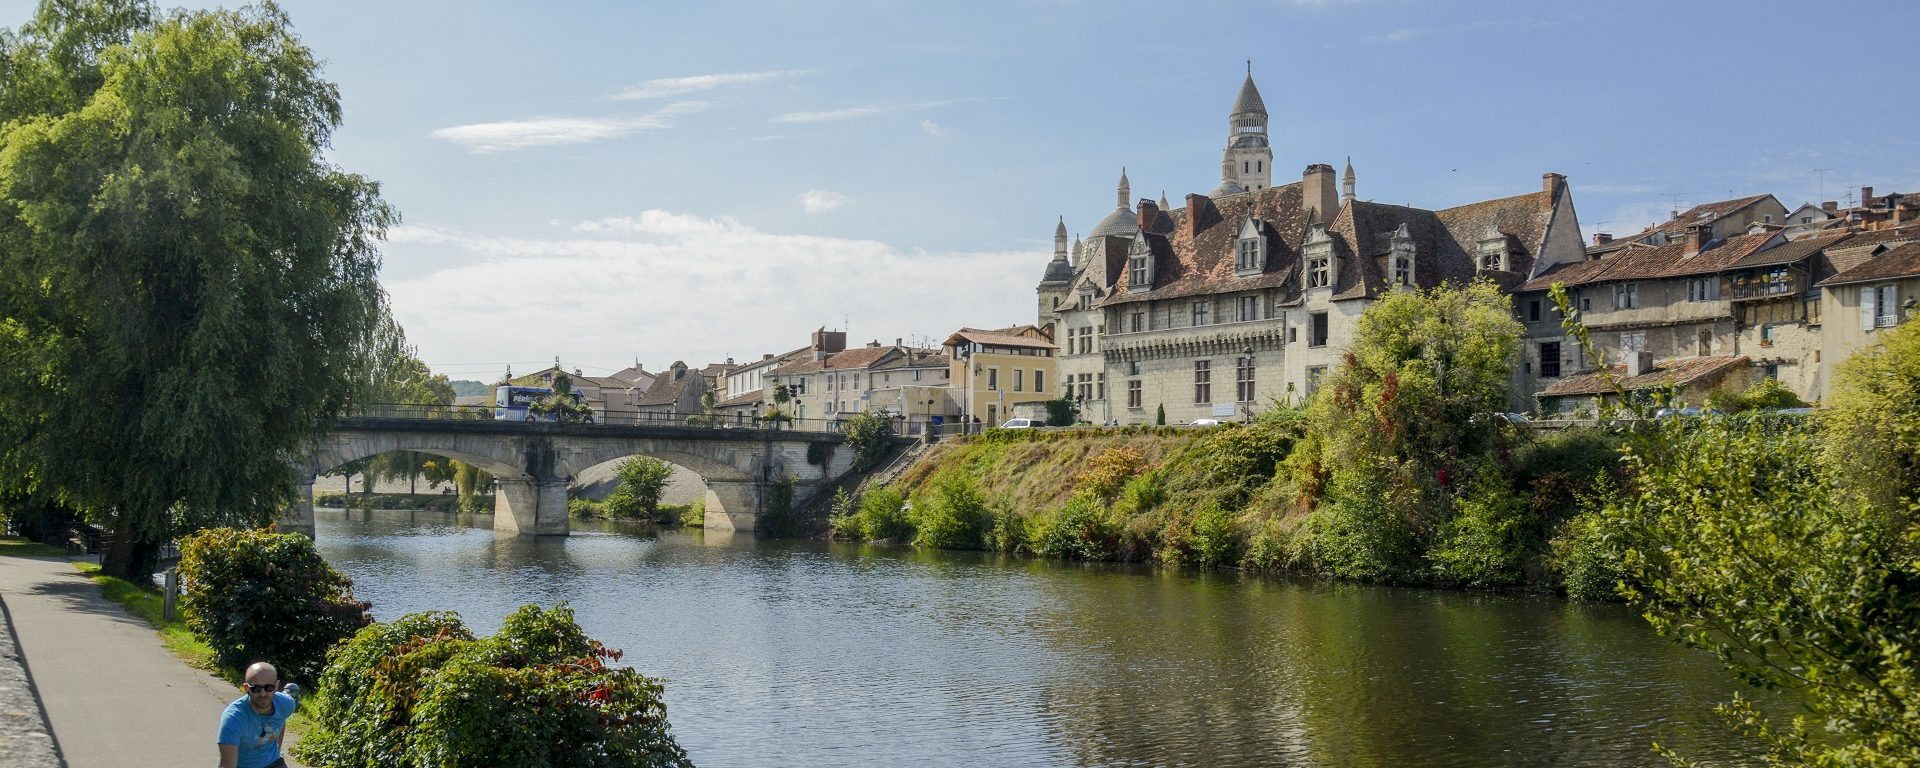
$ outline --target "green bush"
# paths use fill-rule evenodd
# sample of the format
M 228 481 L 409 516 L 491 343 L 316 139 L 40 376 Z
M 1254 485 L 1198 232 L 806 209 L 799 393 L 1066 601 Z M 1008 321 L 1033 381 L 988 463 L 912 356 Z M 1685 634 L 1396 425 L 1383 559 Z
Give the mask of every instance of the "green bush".
M 913 545 L 920 547 L 954 549 L 981 549 L 987 545 L 986 534 L 993 524 L 992 518 L 973 478 L 962 472 L 950 471 L 935 479 L 931 492 L 916 501 L 909 517 L 915 530 Z
M 1033 553 L 1047 557 L 1081 560 L 1107 560 L 1115 558 L 1119 550 L 1119 532 L 1109 522 L 1105 513 L 1096 500 L 1084 495 L 1076 495 L 1062 508 L 1053 512 L 1034 515 L 1027 520 L 1027 546 Z
M 1236 525 L 1233 514 L 1215 503 L 1209 503 L 1194 514 L 1190 520 L 1176 522 L 1162 531 L 1162 546 L 1159 555 L 1162 561 L 1195 565 L 1203 567 L 1228 567 L 1238 564 L 1244 545 Z
M 901 491 L 893 486 L 882 486 L 866 491 L 860 498 L 857 508 L 835 516 L 829 522 L 834 537 L 859 541 L 891 540 L 905 542 L 912 538 L 914 531 L 905 508 L 906 500 Z
M 1528 514 L 1525 498 L 1512 491 L 1505 478 L 1487 472 L 1479 475 L 1466 494 L 1455 500 L 1451 517 L 1440 528 L 1437 540 L 1427 553 L 1437 581 L 1476 587 L 1506 586 L 1518 583 L 1523 579 L 1522 565 L 1529 554 L 1524 527 Z
M 1729 389 L 1718 389 L 1709 394 L 1705 405 L 1724 414 L 1731 414 L 1754 410 L 1804 407 L 1808 405 L 1792 391 L 1776 379 L 1763 377 L 1740 392 L 1734 392 Z
M 854 450 L 853 468 L 858 471 L 864 471 L 875 467 L 892 446 L 893 433 L 893 419 L 881 412 L 864 411 L 842 422 L 841 430 L 848 446 Z
M 661 460 L 645 456 L 636 456 L 624 460 L 615 470 L 617 485 L 601 505 L 608 516 L 625 519 L 650 518 L 657 512 L 661 495 L 672 474 L 672 466 Z
M 323 668 L 328 648 L 370 622 L 367 603 L 354 600 L 349 579 L 325 563 L 308 537 L 258 530 L 208 529 L 181 539 L 179 571 L 184 590 L 180 608 L 190 630 L 214 649 L 219 666 L 237 673 L 255 661 L 268 661 L 277 667 L 284 680 L 311 680 Z
M 703 527 L 706 504 L 705 498 L 701 497 L 688 506 L 681 514 L 679 520 L 680 524 L 685 527 Z
M 794 493 L 797 480 L 796 476 L 788 475 L 769 484 L 766 491 L 766 505 L 757 522 L 758 531 L 766 535 L 776 537 L 792 536 L 797 528 L 794 506 Z
M 671 734 L 659 683 L 631 669 L 607 666 L 621 655 L 587 638 L 564 605 L 546 611 L 526 605 L 508 617 L 497 635 L 476 641 L 454 614 L 415 614 L 391 624 L 368 626 L 335 653 L 315 697 L 315 727 L 295 748 L 296 758 L 336 768 L 470 767 L 508 765 L 545 766 L 682 766 L 691 764 Z
M 1374 581 L 1409 581 L 1415 574 L 1420 549 L 1417 534 L 1403 511 L 1415 507 L 1404 488 L 1397 492 L 1391 481 L 1391 470 L 1376 464 L 1334 473 L 1326 491 L 1326 501 L 1308 517 L 1310 557 L 1314 568 L 1335 576 Z
M 1619 537 L 1612 532 L 1616 526 L 1612 520 L 1594 512 L 1582 512 L 1566 522 L 1551 543 L 1550 568 L 1559 575 L 1562 587 L 1570 598 L 1586 600 L 1617 601 L 1621 599 L 1620 586 L 1626 577 Z M 1612 491 L 1610 487 L 1594 498 L 1611 497 Z
M 573 497 L 568 500 L 569 515 L 576 519 L 589 519 L 599 517 L 605 517 L 607 513 L 602 502 L 598 502 L 587 498 Z

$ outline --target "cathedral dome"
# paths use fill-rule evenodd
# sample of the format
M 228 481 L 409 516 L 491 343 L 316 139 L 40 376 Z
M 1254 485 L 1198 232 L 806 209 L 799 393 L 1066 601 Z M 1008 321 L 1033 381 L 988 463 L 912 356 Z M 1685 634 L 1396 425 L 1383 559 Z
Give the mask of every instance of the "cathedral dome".
M 1217 200 L 1226 196 L 1241 194 L 1248 191 L 1232 179 L 1222 181 L 1220 185 L 1207 194 L 1209 198 Z
M 1115 210 L 1104 218 L 1094 227 L 1088 236 L 1094 238 L 1106 236 L 1132 236 L 1138 229 L 1138 222 L 1136 214 L 1128 208 L 1122 207 Z

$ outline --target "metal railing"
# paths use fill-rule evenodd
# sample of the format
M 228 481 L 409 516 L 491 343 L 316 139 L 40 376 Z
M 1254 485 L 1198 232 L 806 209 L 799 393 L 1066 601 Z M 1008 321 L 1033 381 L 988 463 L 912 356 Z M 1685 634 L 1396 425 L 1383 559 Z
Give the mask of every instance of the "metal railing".
M 582 421 L 571 423 L 582 426 L 707 428 L 717 430 L 762 430 L 838 434 L 843 422 L 838 419 L 768 419 L 752 414 L 682 414 L 594 409 Z M 364 403 L 349 405 L 342 414 L 342 418 L 365 418 L 434 421 L 483 421 L 518 424 L 524 420 L 497 418 L 495 406 L 480 405 L 406 404 L 396 403 Z M 551 423 L 552 420 L 535 418 L 524 423 Z

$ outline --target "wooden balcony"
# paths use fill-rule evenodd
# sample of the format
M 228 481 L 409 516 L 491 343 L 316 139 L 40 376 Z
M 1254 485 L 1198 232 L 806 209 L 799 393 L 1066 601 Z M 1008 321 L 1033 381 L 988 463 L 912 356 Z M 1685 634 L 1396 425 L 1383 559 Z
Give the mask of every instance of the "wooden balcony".
M 1729 298 L 1733 301 L 1738 302 L 1793 297 L 1801 295 L 1806 289 L 1805 277 L 1798 273 L 1757 274 L 1746 278 L 1736 278 L 1728 281 Z

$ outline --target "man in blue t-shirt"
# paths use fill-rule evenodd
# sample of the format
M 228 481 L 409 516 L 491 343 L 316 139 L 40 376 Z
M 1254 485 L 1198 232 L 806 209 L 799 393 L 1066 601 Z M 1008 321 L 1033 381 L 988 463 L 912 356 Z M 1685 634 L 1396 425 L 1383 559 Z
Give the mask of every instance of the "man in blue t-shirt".
M 287 719 L 298 708 L 295 699 L 286 693 L 280 693 L 276 669 L 265 661 L 249 666 L 244 677 L 246 694 L 229 705 L 222 714 L 218 742 L 220 768 L 286 768 L 280 753 Z

